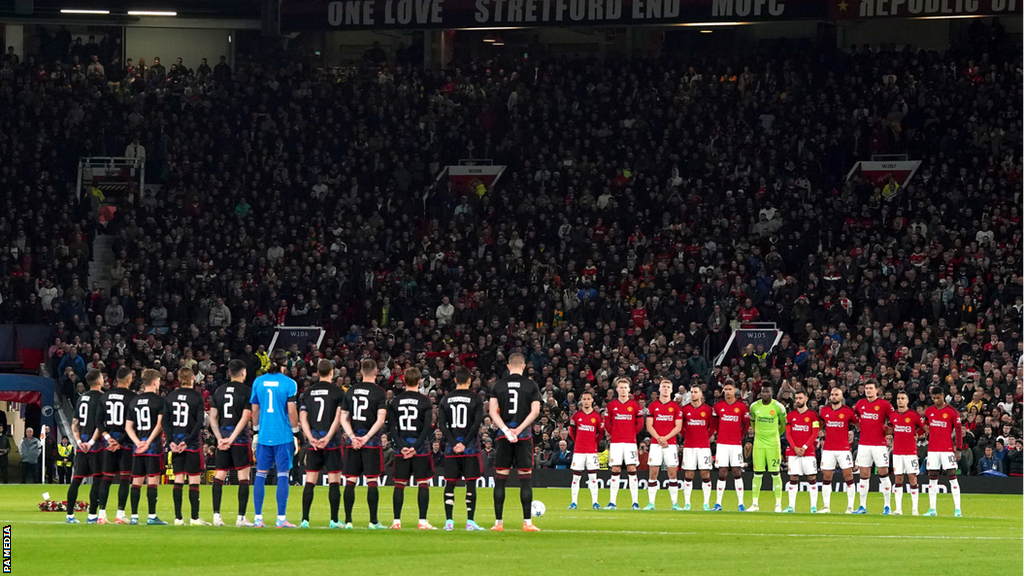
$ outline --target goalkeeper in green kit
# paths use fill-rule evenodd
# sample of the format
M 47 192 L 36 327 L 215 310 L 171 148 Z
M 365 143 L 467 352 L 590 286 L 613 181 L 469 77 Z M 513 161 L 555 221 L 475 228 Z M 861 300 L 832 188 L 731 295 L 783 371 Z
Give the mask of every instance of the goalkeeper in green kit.
M 755 435 L 752 454 L 754 474 L 752 485 L 752 504 L 746 511 L 757 512 L 763 476 L 766 471 L 771 474 L 773 491 L 775 495 L 775 512 L 781 512 L 782 484 L 780 475 L 781 449 L 780 436 L 785 433 L 786 411 L 782 404 L 773 398 L 773 392 L 770 385 L 766 385 L 761 388 L 759 401 L 755 401 L 749 408 L 753 430 Z

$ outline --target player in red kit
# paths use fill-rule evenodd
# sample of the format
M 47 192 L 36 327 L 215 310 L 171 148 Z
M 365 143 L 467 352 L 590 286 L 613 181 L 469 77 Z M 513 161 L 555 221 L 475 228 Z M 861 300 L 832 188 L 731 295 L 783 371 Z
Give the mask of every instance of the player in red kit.
M 673 384 L 669 379 L 663 379 L 659 385 L 659 397 L 649 405 L 646 420 L 646 428 L 652 439 L 648 460 L 650 474 L 648 488 L 649 502 L 644 510 L 654 510 L 659 483 L 658 477 L 662 463 L 667 467 L 668 487 L 673 510 L 681 510 L 677 503 L 678 497 L 677 473 L 679 464 L 677 438 L 682 428 L 682 407 L 671 399 Z
M 930 390 L 933 405 L 925 410 L 925 423 L 927 427 L 928 439 L 927 467 L 929 475 L 929 498 L 930 508 L 923 516 L 937 516 L 936 508 L 939 474 L 941 470 L 947 471 L 950 488 L 954 503 L 954 517 L 961 517 L 961 494 L 956 472 L 961 450 L 963 446 L 963 433 L 959 414 L 957 410 L 946 404 L 944 389 L 934 385 Z
M 876 381 L 868 380 L 865 384 L 865 398 L 858 401 L 854 408 L 860 420 L 860 436 L 856 464 L 860 470 L 858 489 L 860 497 L 860 506 L 853 514 L 867 514 L 866 504 L 872 465 L 878 468 L 879 484 L 884 500 L 883 516 L 890 514 L 891 492 L 891 482 L 889 478 L 889 461 L 886 437 L 886 428 L 890 415 L 893 411 L 891 404 L 878 396 L 879 387 Z
M 690 510 L 690 500 L 694 472 L 699 469 L 702 481 L 704 511 L 710 511 L 711 482 L 710 475 L 712 460 L 710 445 L 710 438 L 714 431 L 714 420 L 712 408 L 704 403 L 702 390 L 694 384 L 690 392 L 691 402 L 683 407 L 683 433 L 684 441 L 683 458 L 684 480 L 684 510 Z
M 640 405 L 630 397 L 631 382 L 627 377 L 620 377 L 615 380 L 617 398 L 608 403 L 605 422 L 605 428 L 610 436 L 609 463 L 612 472 L 610 480 L 610 501 L 606 509 L 616 509 L 616 501 L 620 483 L 622 465 L 627 467 L 628 483 L 632 498 L 632 507 L 636 510 L 640 509 L 638 501 L 638 482 L 636 468 L 639 463 L 636 438 L 643 425 Z
M 581 481 L 584 470 L 588 473 L 588 486 L 590 490 L 593 509 L 600 509 L 598 502 L 597 471 L 599 470 L 598 455 L 598 443 L 604 432 L 603 418 L 593 409 L 593 394 L 589 391 L 585 391 L 580 397 L 581 409 L 573 415 L 570 422 L 569 433 L 574 443 L 574 450 L 571 468 L 573 475 L 571 489 L 572 501 L 568 509 L 576 509 Z
M 745 403 L 736 398 L 736 389 L 732 380 L 727 380 L 723 386 L 724 400 L 718 402 L 713 409 L 713 416 L 717 427 L 715 464 L 719 472 L 717 484 L 717 499 L 713 511 L 722 511 L 722 503 L 727 484 L 726 480 L 730 469 L 733 473 L 739 511 L 744 511 L 743 480 L 742 482 L 743 455 L 742 444 L 750 425 L 749 410 Z
M 811 505 L 810 509 L 811 513 L 817 513 L 817 466 L 815 451 L 820 428 L 819 420 L 816 414 L 807 407 L 808 397 L 805 391 L 799 391 L 795 393 L 794 410 L 789 412 L 787 416 L 786 430 L 788 466 L 790 480 L 787 490 L 789 502 L 788 507 L 783 512 L 794 513 L 800 476 L 804 476 L 809 484 L 809 489 Z
M 837 467 L 841 470 L 845 482 L 848 504 L 846 514 L 852 514 L 855 495 L 853 476 L 853 461 L 850 444 L 850 426 L 859 422 L 855 412 L 844 404 L 843 392 L 837 388 L 830 390 L 829 405 L 820 409 L 820 418 L 824 422 L 825 436 L 821 457 L 822 483 L 822 500 L 823 506 L 817 513 L 829 513 L 833 475 Z
M 909 409 L 909 398 L 906 392 L 901 391 L 896 396 L 897 410 L 890 415 L 889 422 L 892 428 L 893 440 L 893 465 L 895 476 L 895 515 L 902 515 L 903 480 L 906 475 L 912 502 L 912 512 L 913 516 L 918 516 L 918 486 L 917 475 L 919 468 L 916 440 L 924 431 L 922 419 L 915 410 Z

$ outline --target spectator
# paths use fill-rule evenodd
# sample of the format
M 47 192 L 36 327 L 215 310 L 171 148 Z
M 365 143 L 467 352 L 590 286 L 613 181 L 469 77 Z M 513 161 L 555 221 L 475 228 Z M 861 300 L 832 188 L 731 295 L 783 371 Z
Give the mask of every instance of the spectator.
M 984 455 L 978 462 L 978 475 L 993 472 L 1000 475 L 1004 475 L 1004 469 L 1002 460 L 995 456 L 992 445 L 987 445 L 984 450 Z
M 57 448 L 56 466 L 58 482 L 60 484 L 69 484 L 73 475 L 74 457 L 75 449 L 66 436 L 62 436 L 61 441 Z
M 535 448 L 535 462 L 534 469 L 549 469 L 554 467 L 554 453 L 546 446 L 537 445 Z
M 42 452 L 43 446 L 40 440 L 34 436 L 34 430 L 31 428 L 26 428 L 24 437 L 22 441 L 19 445 L 19 452 L 21 456 L 22 483 L 38 483 L 40 474 L 39 465 Z
M 449 299 L 446 295 L 442 300 L 442 303 L 437 307 L 436 312 L 437 323 L 439 327 L 445 327 L 451 323 L 454 315 L 455 310 L 454 306 L 450 303 Z
M 1021 477 L 1024 473 L 1024 442 L 1017 440 L 1013 449 L 1008 449 L 1005 461 L 1005 469 L 1008 476 Z
M 78 348 L 75 346 L 70 346 L 67 353 L 61 361 L 58 367 L 58 372 L 62 373 L 67 369 L 71 369 L 79 381 L 83 380 L 86 370 L 84 359 L 78 355 Z
M 230 66 L 227 64 L 225 56 L 220 56 L 218 64 L 213 68 L 213 77 L 218 84 L 223 84 L 230 81 L 232 73 Z
M 572 462 L 573 453 L 569 450 L 567 442 L 561 439 L 558 443 L 558 450 L 555 455 L 554 460 L 554 469 L 568 469 Z
M 388 436 L 384 433 L 381 437 L 382 454 L 383 462 L 383 469 L 386 470 L 393 467 L 394 457 L 394 450 L 390 443 Z
M 99 55 L 93 54 L 91 57 L 91 61 L 86 70 L 86 76 L 92 81 L 98 82 L 104 80 L 106 76 L 106 73 L 104 67 L 99 60 Z
M 435 440 L 432 444 L 431 452 L 431 456 L 433 463 L 434 469 L 438 469 L 443 468 L 444 460 L 444 452 L 442 449 L 441 443 Z
M 0 483 L 6 484 L 9 483 L 9 474 L 8 470 L 9 464 L 10 441 L 5 425 L 0 424 Z
M 135 158 L 145 160 L 146 158 L 146 149 L 140 142 L 138 137 L 134 137 L 129 145 L 125 149 L 124 156 L 128 158 Z

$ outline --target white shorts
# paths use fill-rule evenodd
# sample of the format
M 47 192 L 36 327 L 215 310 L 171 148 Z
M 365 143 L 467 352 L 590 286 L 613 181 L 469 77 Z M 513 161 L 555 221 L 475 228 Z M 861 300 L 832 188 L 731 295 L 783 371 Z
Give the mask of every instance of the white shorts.
M 658 443 L 652 443 L 650 447 L 648 462 L 648 466 L 653 467 L 659 467 L 663 464 L 670 468 L 678 468 L 679 462 L 678 445 L 674 444 L 669 444 L 667 448 L 662 448 Z
M 599 469 L 598 453 L 587 454 L 579 453 L 574 453 L 570 469 L 574 471 L 581 471 L 585 470 L 590 471 L 595 471 Z
M 683 470 L 710 470 L 712 466 L 712 456 L 710 448 L 689 448 L 683 447 Z
M 916 475 L 920 473 L 919 461 L 917 455 L 894 455 L 892 456 L 894 472 L 896 475 L 911 474 Z
M 732 445 L 718 444 L 716 448 L 715 463 L 716 467 L 721 468 L 743 468 L 743 450 L 741 445 Z
M 796 456 L 788 456 L 788 471 L 789 475 L 804 476 L 814 477 L 817 473 L 817 463 L 815 457 L 811 456 L 798 457 Z
M 837 467 L 844 470 L 853 469 L 853 460 L 852 453 L 849 451 L 823 450 L 821 460 L 821 470 L 833 472 Z
M 929 451 L 927 454 L 927 470 L 931 471 L 936 470 L 955 470 L 958 468 L 955 453 L 951 452 L 935 452 Z
M 635 466 L 639 464 L 638 451 L 636 444 L 626 443 L 611 443 L 609 449 L 609 466 L 617 467 L 620 466 Z
M 880 468 L 889 468 L 889 455 L 887 446 L 867 446 L 861 445 L 858 449 L 856 463 L 859 468 L 869 468 L 873 466 Z

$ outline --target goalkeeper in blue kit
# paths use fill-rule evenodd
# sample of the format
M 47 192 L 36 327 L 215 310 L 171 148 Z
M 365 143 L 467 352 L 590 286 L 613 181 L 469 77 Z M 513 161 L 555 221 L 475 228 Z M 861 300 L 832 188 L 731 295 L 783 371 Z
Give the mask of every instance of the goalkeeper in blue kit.
M 254 380 L 251 396 L 253 429 L 258 432 L 256 451 L 256 476 L 253 488 L 255 511 L 255 527 L 264 528 L 262 513 L 266 479 L 271 467 L 275 467 L 277 474 L 276 494 L 278 509 L 276 524 L 277 528 L 296 528 L 286 518 L 287 503 L 289 492 L 289 474 L 294 453 L 295 435 L 298 431 L 297 386 L 295 381 L 283 374 L 287 356 L 283 350 L 277 349 L 271 353 L 271 366 L 268 372 Z

